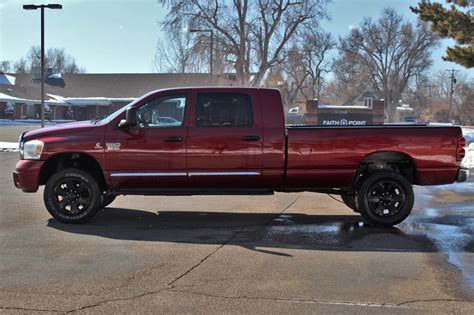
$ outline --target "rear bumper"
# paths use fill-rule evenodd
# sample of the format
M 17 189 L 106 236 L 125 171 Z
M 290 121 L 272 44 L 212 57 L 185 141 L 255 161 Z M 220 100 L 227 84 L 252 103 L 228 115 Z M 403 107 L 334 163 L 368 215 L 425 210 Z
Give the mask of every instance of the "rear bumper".
M 465 168 L 460 168 L 458 171 L 457 177 L 456 180 L 458 182 L 462 182 L 466 181 L 469 176 L 469 169 Z
M 35 192 L 38 190 L 39 182 L 39 177 L 41 169 L 45 161 L 21 160 L 16 164 L 16 168 L 13 174 L 13 179 L 15 186 L 25 192 Z

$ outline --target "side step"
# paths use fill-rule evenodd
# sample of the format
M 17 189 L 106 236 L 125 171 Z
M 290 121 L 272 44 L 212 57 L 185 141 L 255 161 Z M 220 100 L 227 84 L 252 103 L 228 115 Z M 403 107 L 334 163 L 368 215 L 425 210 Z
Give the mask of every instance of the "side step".
M 123 188 L 121 189 L 113 190 L 106 193 L 108 195 L 144 195 L 167 196 L 180 196 L 203 195 L 273 195 L 275 191 L 266 189 L 232 189 L 234 188 L 224 189 L 220 188 L 216 189 L 208 188 L 210 189 L 179 189 L 165 188 L 167 189 L 159 188 Z

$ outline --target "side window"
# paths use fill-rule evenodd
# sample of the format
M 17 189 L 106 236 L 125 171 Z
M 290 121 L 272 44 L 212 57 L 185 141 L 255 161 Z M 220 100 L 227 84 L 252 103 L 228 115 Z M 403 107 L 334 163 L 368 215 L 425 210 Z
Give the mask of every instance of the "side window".
M 196 127 L 237 127 L 252 126 L 253 122 L 252 104 L 248 95 L 235 93 L 200 93 L 197 97 L 196 122 Z
M 141 128 L 151 128 L 174 127 L 178 127 L 182 125 L 186 103 L 186 95 L 179 95 L 177 96 L 168 96 L 155 99 L 141 106 L 137 111 L 138 127 Z
M 367 107 L 372 108 L 372 98 L 365 98 L 364 101 L 364 105 Z

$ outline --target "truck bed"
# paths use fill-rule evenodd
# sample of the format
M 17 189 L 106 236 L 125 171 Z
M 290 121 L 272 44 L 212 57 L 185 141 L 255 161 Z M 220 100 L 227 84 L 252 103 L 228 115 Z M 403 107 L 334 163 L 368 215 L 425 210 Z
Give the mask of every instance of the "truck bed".
M 400 156 L 404 156 L 413 163 L 417 172 L 414 179 L 414 184 L 425 185 L 430 185 L 450 183 L 454 181 L 457 175 L 456 146 L 456 137 L 462 135 L 461 127 L 443 126 L 409 125 L 355 126 L 347 126 L 289 125 L 287 129 L 287 178 L 286 183 L 287 187 L 310 186 L 325 188 L 347 186 L 351 185 L 361 162 L 371 159 L 376 153 L 380 156 L 385 153 L 396 152 Z

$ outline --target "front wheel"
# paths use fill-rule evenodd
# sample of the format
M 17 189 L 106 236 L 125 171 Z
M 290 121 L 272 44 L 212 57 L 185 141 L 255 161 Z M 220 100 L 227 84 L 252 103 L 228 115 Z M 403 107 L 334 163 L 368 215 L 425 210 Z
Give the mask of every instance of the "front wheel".
M 414 196 L 411 184 L 406 178 L 399 174 L 391 171 L 381 171 L 371 175 L 365 179 L 359 189 L 357 196 L 357 205 L 361 214 L 367 222 L 376 225 L 388 227 L 395 225 L 401 222 L 411 213 L 414 202 Z
M 57 220 L 64 223 L 78 223 L 83 222 L 93 217 L 101 207 L 102 201 L 102 197 L 101 190 L 96 180 L 88 173 L 79 169 L 69 168 L 60 171 L 52 176 L 47 182 L 44 191 L 44 199 L 45 205 L 49 213 Z

